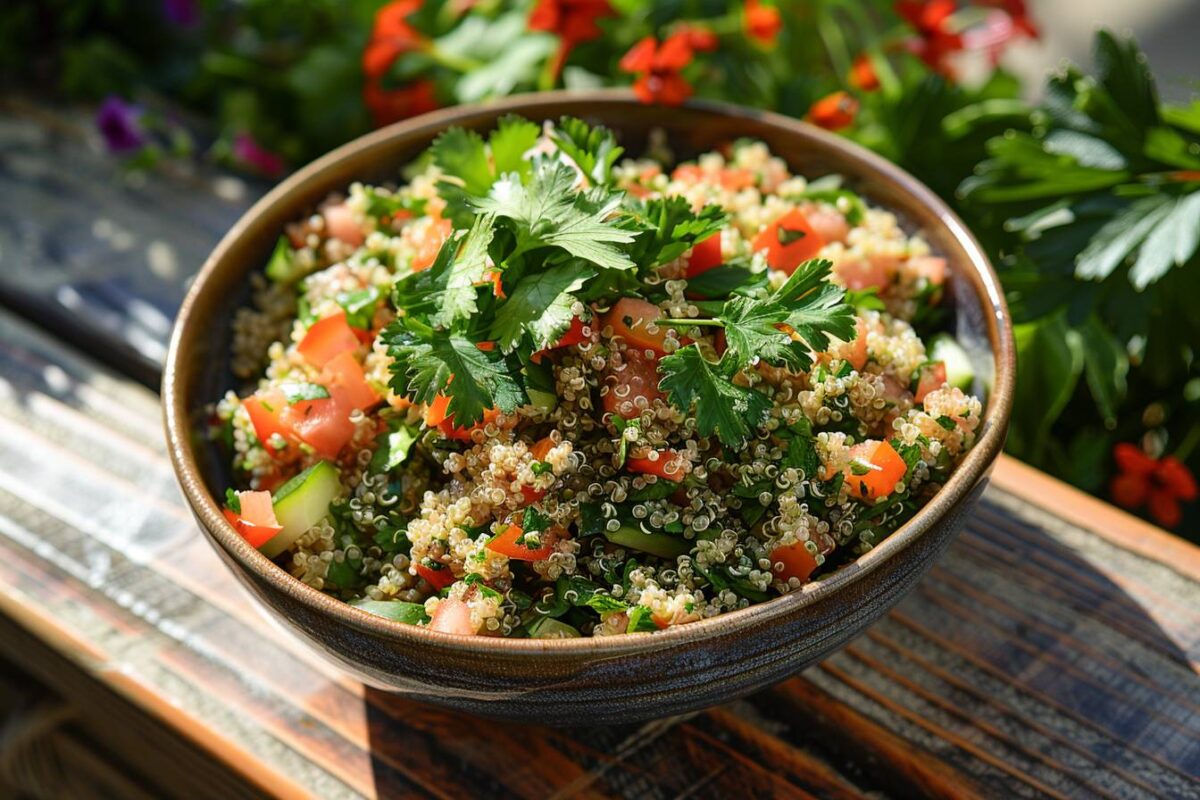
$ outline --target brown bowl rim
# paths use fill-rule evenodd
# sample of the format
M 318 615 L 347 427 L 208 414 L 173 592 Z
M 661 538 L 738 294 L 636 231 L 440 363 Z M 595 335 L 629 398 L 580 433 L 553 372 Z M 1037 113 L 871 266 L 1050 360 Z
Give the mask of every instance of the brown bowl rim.
M 650 634 L 570 639 L 522 639 L 451 634 L 396 622 L 354 607 L 303 583 L 249 545 L 225 519 L 213 495 L 205 488 L 193 450 L 186 397 L 177 389 L 180 359 L 189 354 L 192 329 L 205 323 L 191 317 L 193 306 L 233 244 L 254 219 L 275 203 L 284 202 L 295 188 L 357 152 L 380 144 L 398 135 L 434 132 L 467 120 L 480 113 L 538 113 L 539 108 L 568 102 L 610 106 L 635 105 L 639 102 L 627 90 L 561 91 L 514 96 L 485 104 L 454 106 L 397 123 L 350 141 L 293 173 L 246 211 L 207 258 L 182 303 L 170 341 L 162 382 L 164 421 L 170 457 L 186 498 L 206 532 L 238 565 L 310 609 L 353 627 L 403 643 L 477 655 L 499 652 L 516 657 L 545 654 L 617 657 L 710 639 L 780 619 L 864 579 L 884 561 L 911 545 L 972 491 L 1002 450 L 1013 399 L 1015 376 L 1015 354 L 1010 317 L 998 279 L 983 249 L 958 216 L 932 191 L 910 174 L 865 148 L 801 120 L 774 113 L 715 101 L 691 100 L 684 107 L 707 113 L 761 121 L 801 136 L 861 163 L 870 171 L 901 188 L 917 204 L 934 213 L 963 250 L 982 287 L 981 305 L 991 307 L 985 323 L 996 366 L 982 435 L 947 483 L 914 517 L 875 548 L 827 576 L 790 593 L 765 602 Z

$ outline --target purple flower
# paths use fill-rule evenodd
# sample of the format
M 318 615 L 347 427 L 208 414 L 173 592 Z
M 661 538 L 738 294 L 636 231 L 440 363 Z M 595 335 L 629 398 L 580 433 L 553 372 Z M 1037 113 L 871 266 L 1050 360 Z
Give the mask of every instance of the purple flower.
M 283 159 L 278 155 L 264 148 L 249 134 L 242 132 L 236 135 L 232 144 L 232 156 L 236 161 L 253 169 L 269 177 L 275 177 L 284 171 L 285 165 Z
M 163 0 L 163 9 L 166 17 L 171 23 L 183 27 L 191 27 L 199 21 L 200 9 L 197 0 Z
M 146 135 L 140 123 L 142 112 L 139 107 L 132 105 L 115 95 L 110 95 L 102 103 L 96 117 L 96 125 L 104 138 L 109 150 L 115 153 L 128 153 L 140 149 L 146 142 Z

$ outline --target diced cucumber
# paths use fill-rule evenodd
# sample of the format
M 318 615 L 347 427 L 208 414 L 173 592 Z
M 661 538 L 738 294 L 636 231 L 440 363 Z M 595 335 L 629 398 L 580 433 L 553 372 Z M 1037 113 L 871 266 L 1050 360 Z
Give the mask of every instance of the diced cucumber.
M 337 468 L 328 462 L 321 461 L 300 473 L 277 489 L 273 497 L 274 512 L 282 530 L 259 549 L 268 558 L 273 558 L 287 549 L 303 534 L 328 514 L 330 503 L 338 496 L 342 489 Z
M 267 277 L 277 283 L 288 285 L 293 283 L 303 276 L 303 269 L 297 264 L 287 236 L 280 236 L 265 269 Z
M 692 545 L 686 540 L 664 533 L 651 532 L 647 533 L 636 527 L 628 525 L 623 525 L 615 531 L 604 530 L 603 535 L 614 544 L 654 555 L 662 558 L 673 559 L 688 552 Z
M 430 617 L 426 614 L 424 604 L 395 600 L 378 601 L 366 599 L 353 601 L 351 604 L 368 612 L 395 621 L 407 624 L 417 624 L 429 622 Z
M 548 617 L 543 617 L 533 623 L 528 629 L 530 638 L 539 639 L 551 639 L 580 638 L 581 634 L 576 628 L 559 620 Z
M 964 349 L 952 335 L 945 333 L 940 333 L 931 338 L 927 353 L 930 360 L 943 362 L 946 368 L 947 382 L 952 386 L 965 391 L 970 390 L 975 378 L 975 373 L 969 357 Z
M 557 405 L 557 397 L 552 393 L 531 388 L 527 388 L 527 393 L 531 405 L 541 410 L 548 412 L 553 411 Z

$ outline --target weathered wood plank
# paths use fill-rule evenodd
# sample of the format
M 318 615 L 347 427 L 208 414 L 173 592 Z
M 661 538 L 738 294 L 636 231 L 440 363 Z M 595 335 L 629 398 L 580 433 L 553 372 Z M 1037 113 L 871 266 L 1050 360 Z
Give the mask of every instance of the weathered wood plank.
M 687 718 L 614 729 L 555 731 L 474 720 L 366 689 L 338 673 L 260 615 L 202 541 L 178 498 L 159 438 L 158 408 L 152 394 L 107 375 L 62 347 L 0 313 L 0 599 L 39 609 L 36 630 L 81 666 L 170 725 L 186 728 L 236 774 L 287 775 L 300 786 L 332 797 L 382 794 L 514 796 L 860 796 L 864 791 L 931 796 L 1187 797 L 1200 794 L 1200 677 L 1200 585 L 1181 556 L 1143 530 L 1137 538 L 1087 529 L 1015 494 L 1004 463 L 963 536 L 912 596 L 849 648 L 804 675 L 741 702 Z

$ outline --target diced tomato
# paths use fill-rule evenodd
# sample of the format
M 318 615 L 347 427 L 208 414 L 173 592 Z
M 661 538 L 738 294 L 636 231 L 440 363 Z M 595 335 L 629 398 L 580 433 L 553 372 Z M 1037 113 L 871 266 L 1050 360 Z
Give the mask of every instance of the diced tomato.
M 904 460 L 888 442 L 869 440 L 850 448 L 851 461 L 844 471 L 845 483 L 851 495 L 865 501 L 873 501 L 892 493 L 896 485 L 906 474 L 907 466 Z M 855 468 L 861 469 L 867 467 L 865 474 L 855 474 Z
M 682 481 L 685 476 L 684 461 L 680 455 L 671 450 L 659 452 L 657 459 L 643 458 L 627 458 L 626 467 L 629 471 L 654 475 L 677 483 Z
M 765 251 L 767 261 L 770 267 L 791 274 L 802 263 L 816 256 L 824 245 L 824 240 L 812 227 L 803 213 L 798 209 L 793 209 L 768 226 L 755 237 L 752 243 L 753 249 Z
M 552 437 L 548 436 L 541 439 L 530 448 L 530 452 L 533 458 L 538 461 L 544 461 L 546 455 L 557 445 Z
M 365 235 L 361 225 L 349 207 L 344 202 L 324 208 L 322 212 L 325 222 L 326 229 L 331 236 L 355 247 L 361 246 L 365 240 Z
M 530 454 L 535 461 L 543 461 L 550 450 L 554 448 L 556 444 L 552 437 L 547 436 L 538 441 L 530 447 Z M 543 498 L 546 494 L 545 490 L 539 489 L 527 485 L 521 487 L 523 498 L 526 502 L 531 504 Z
M 271 495 L 266 491 L 243 491 L 237 493 L 241 511 L 236 513 L 229 509 L 224 509 L 225 516 L 242 536 L 255 548 L 261 547 L 281 531 L 282 527 L 278 522 L 274 513 Z
M 924 363 L 918 370 L 917 383 L 914 399 L 916 403 L 920 404 L 928 394 L 943 387 L 947 381 L 947 376 L 945 363 L 941 361 Z
M 427 427 L 434 427 L 442 423 L 448 416 L 447 410 L 449 405 L 450 400 L 449 396 L 442 394 L 438 394 L 430 404 L 426 407 L 423 418 L 424 422 Z
M 479 285 L 492 284 L 493 296 L 502 300 L 506 297 L 502 287 L 502 272 L 499 270 L 488 270 L 483 275 L 483 283 Z
M 573 346 L 589 340 L 590 336 L 584 332 L 585 322 L 578 317 L 573 317 L 568 329 L 552 347 L 542 349 L 531 356 L 531 361 L 536 364 L 540 364 L 542 358 L 553 350 Z
M 302 401 L 288 407 L 283 420 L 290 422 L 298 437 L 324 458 L 336 459 L 353 435 L 356 428 L 349 418 L 352 408 L 345 406 L 335 398 L 330 398 Z
M 474 425 L 467 427 L 455 426 L 453 414 L 446 418 L 438 425 L 439 429 L 446 438 L 463 441 L 471 441 L 473 431 L 480 429 L 496 419 L 501 412 L 497 409 L 484 409 L 482 419 Z
M 815 207 L 805 211 L 806 218 L 813 229 L 825 242 L 844 242 L 849 234 L 850 228 L 844 216 L 836 210 L 820 207 Z
M 345 311 L 338 311 L 337 313 L 319 320 L 310 327 L 297 347 L 298 352 L 315 367 L 320 368 L 341 353 L 355 351 L 359 346 L 359 339 L 347 322 Z
M 835 264 L 833 270 L 849 290 L 861 290 L 869 288 L 885 289 L 890 285 L 898 263 L 893 257 L 876 254 L 866 258 L 844 257 Z
M 939 286 L 945 282 L 947 268 L 947 262 L 945 258 L 932 256 L 920 256 L 911 258 L 907 262 L 908 271 L 918 277 L 925 277 L 931 285 Z
M 434 613 L 428 626 L 430 629 L 447 633 L 472 636 L 478 633 L 473 624 L 469 605 L 461 600 L 448 598 L 441 601 Z
M 534 549 L 517 542 L 524 533 L 519 523 L 514 521 L 487 543 L 486 548 L 507 557 L 512 560 L 525 561 L 535 561 L 547 559 L 554 551 L 554 545 L 555 537 L 552 532 L 544 532 L 540 534 L 541 545 Z
M 818 565 L 815 555 L 810 553 L 803 542 L 798 542 L 778 547 L 771 551 L 770 556 L 773 571 L 778 578 L 786 582 L 794 577 L 802 583 L 807 580 Z
M 755 173 L 749 169 L 741 168 L 725 168 L 720 171 L 718 178 L 720 185 L 725 189 L 731 191 L 738 191 L 755 186 L 757 181 Z
M 590 337 L 585 331 L 585 323 L 580 317 L 573 317 L 567 331 L 562 336 L 554 346 L 556 348 L 562 348 L 576 345 L 588 341 Z
M 623 339 L 630 347 L 653 350 L 660 355 L 665 355 L 664 343 L 666 338 L 666 328 L 657 324 L 657 320 L 663 316 L 657 305 L 641 299 L 627 297 L 619 299 L 603 317 L 602 326 L 611 328 L 613 337 Z M 655 326 L 654 332 L 647 330 L 650 326 Z
M 630 420 L 641 415 L 641 410 L 636 401 L 638 397 L 645 398 L 647 406 L 662 395 L 658 388 L 660 378 L 657 369 L 657 362 L 640 355 L 635 351 L 625 351 L 625 367 L 619 371 L 610 371 L 604 379 L 607 390 L 603 397 L 604 408 L 608 412 Z M 628 387 L 624 389 L 618 394 L 618 387 Z
M 454 574 L 450 568 L 443 566 L 439 569 L 428 567 L 420 563 L 415 563 L 413 566 L 417 575 L 422 578 L 437 590 L 440 590 L 454 583 L 455 579 Z
M 288 408 L 287 400 L 280 390 L 260 390 L 243 401 L 257 437 L 269 454 L 281 461 L 290 461 L 299 455 L 298 449 L 293 445 L 295 434 L 290 425 L 285 423 L 283 415 Z M 276 434 L 287 442 L 282 449 L 276 449 L 271 443 Z
M 717 355 L 722 356 L 727 349 L 727 338 L 724 329 L 718 328 L 714 336 L 714 348 Z
M 681 181 L 689 183 L 697 183 L 705 178 L 705 172 L 696 164 L 684 164 L 675 168 L 670 178 L 675 181 Z
M 490 352 L 495 351 L 496 343 L 492 341 L 481 341 L 476 343 L 476 348 L 483 352 Z
M 412 265 L 413 271 L 421 271 L 429 268 L 435 261 L 442 246 L 451 234 L 453 229 L 450 221 L 445 219 L 438 219 L 432 221 L 426 229 L 425 234 L 418 243 L 416 252 L 413 258 Z
M 365 410 L 379 403 L 381 398 L 366 380 L 362 367 L 352 353 L 346 351 L 332 359 L 326 364 L 321 377 L 321 382 L 340 405 L 347 408 Z
M 723 258 L 721 246 L 722 242 L 721 234 L 718 232 L 698 243 L 693 247 L 685 274 L 686 278 L 692 278 L 723 264 Z

